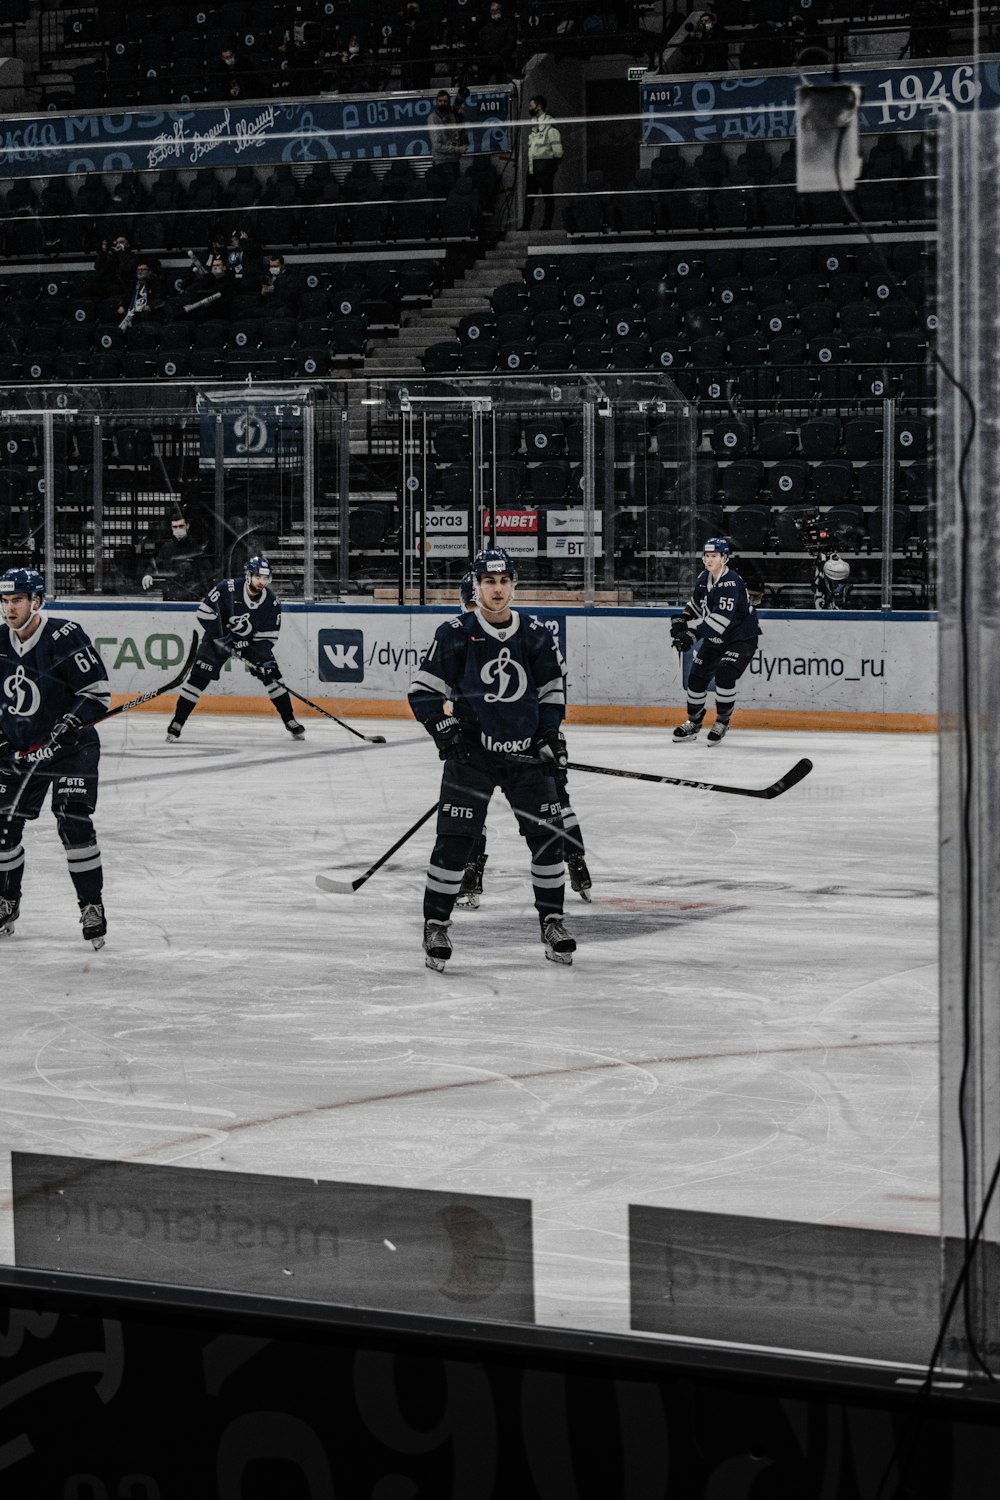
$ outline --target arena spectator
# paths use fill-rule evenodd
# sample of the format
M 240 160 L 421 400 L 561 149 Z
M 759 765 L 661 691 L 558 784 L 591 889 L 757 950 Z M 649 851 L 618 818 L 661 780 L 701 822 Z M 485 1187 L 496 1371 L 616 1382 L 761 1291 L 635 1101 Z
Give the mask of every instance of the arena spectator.
M 157 269 L 149 259 L 140 257 L 136 264 L 134 280 L 128 296 L 118 308 L 118 313 L 122 318 L 124 327 L 130 327 L 135 320 L 154 321 L 162 315 L 164 300 L 162 282 Z
M 242 227 L 232 232 L 225 254 L 226 268 L 235 279 L 256 283 L 262 273 L 264 257 L 262 248 L 256 240 L 252 238 L 247 227 Z
M 480 83 L 491 83 L 506 84 L 516 69 L 517 35 L 514 21 L 504 16 L 500 0 L 492 0 L 488 19 L 480 29 L 476 37 L 476 75 Z
M 401 81 L 402 88 L 423 91 L 429 88 L 433 69 L 431 56 L 434 34 L 430 22 L 422 13 L 420 0 L 408 0 L 402 14 L 401 56 L 402 60 Z
M 468 91 L 459 89 L 454 104 L 447 89 L 439 89 L 428 121 L 431 137 L 431 151 L 434 167 L 439 168 L 456 178 L 460 174 L 462 158 L 466 155 L 468 148 L 467 136 L 462 117 L 461 108 Z
M 279 316 L 284 310 L 294 314 L 301 288 L 299 276 L 288 268 L 282 255 L 272 254 L 267 257 L 266 268 L 261 272 L 260 295 L 262 304 L 272 316 Z
M 231 43 L 227 43 L 222 48 L 215 62 L 209 81 L 212 97 L 220 99 L 242 97 L 247 91 L 247 69 Z
M 139 256 L 132 246 L 127 235 L 121 233 L 103 241 L 95 258 L 93 270 L 95 289 L 99 295 L 108 297 L 121 296 L 134 285 L 136 268 Z

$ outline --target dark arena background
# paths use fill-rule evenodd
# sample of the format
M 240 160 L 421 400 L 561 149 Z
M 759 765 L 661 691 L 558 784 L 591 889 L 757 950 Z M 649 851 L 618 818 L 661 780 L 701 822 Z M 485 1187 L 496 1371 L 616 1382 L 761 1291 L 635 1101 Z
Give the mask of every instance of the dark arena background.
M 722 0 L 709 7 L 568 0 L 251 0 L 217 4 L 7 4 L 0 11 L 0 971 L 0 1485 L 5 1500 L 446 1500 L 993 1500 L 1000 1471 L 1000 900 L 996 311 L 1000 276 L 1000 6 L 858 0 Z M 448 823 L 470 817 L 407 695 L 434 675 L 474 557 L 500 549 L 516 578 L 514 631 L 499 625 L 486 702 L 516 701 L 522 630 L 565 687 L 567 763 L 557 802 L 517 822 L 501 797 L 489 807 L 481 886 L 458 897 L 447 958 L 430 965 L 422 899 L 448 889 Z M 59 822 L 31 801 L 59 744 L 27 733 L 57 629 L 82 632 L 75 671 L 108 676 L 96 807 L 85 777 L 51 777 Z M 705 682 L 686 623 L 723 648 L 732 594 L 692 614 L 706 542 L 740 582 L 751 622 L 736 683 L 720 654 Z M 540 939 L 535 903 L 561 882 L 533 834 L 556 815 L 586 850 L 564 893 L 573 953 Z M 271 665 L 244 649 L 260 576 L 281 605 Z M 216 660 L 205 645 L 225 579 L 235 604 Z M 102 869 L 102 929 L 79 919 L 66 857 L 84 908 Z M 39 578 L 42 634 L 14 618 Z

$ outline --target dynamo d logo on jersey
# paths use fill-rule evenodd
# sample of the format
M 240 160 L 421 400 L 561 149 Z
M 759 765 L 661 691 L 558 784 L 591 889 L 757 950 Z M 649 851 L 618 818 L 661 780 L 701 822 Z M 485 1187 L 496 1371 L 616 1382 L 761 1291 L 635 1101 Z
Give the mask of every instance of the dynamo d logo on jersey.
M 484 701 L 488 703 L 508 703 L 516 701 L 523 697 L 527 689 L 527 674 L 519 662 L 512 658 L 509 648 L 503 647 L 496 657 L 486 663 L 481 672 L 481 680 L 488 685 L 496 684 L 496 691 L 484 693 Z
M 319 680 L 327 682 L 360 682 L 364 680 L 365 663 L 363 631 L 355 629 L 320 629 L 318 636 L 319 668 Z
M 14 672 L 3 681 L 3 693 L 8 700 L 8 712 L 18 717 L 30 717 L 37 713 L 41 705 L 41 697 L 38 687 L 26 674 L 23 665 L 19 665 Z

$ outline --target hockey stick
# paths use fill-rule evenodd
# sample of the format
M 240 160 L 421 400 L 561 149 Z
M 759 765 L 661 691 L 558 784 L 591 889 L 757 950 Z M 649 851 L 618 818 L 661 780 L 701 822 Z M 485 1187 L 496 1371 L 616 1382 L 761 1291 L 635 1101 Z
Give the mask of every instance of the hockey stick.
M 387 743 L 385 736 L 380 735 L 370 736 L 364 734 L 312 701 L 291 689 L 288 685 L 279 679 L 278 685 L 288 692 L 291 697 L 313 709 L 317 712 L 332 720 L 349 732 L 371 744 L 383 744 Z
M 314 879 L 319 890 L 340 894 L 353 894 L 380 868 L 389 860 L 391 856 L 417 832 L 437 811 L 439 804 L 435 804 L 397 840 L 394 844 L 359 877 L 353 881 L 340 881 L 318 873 Z
M 759 789 L 698 781 L 669 776 L 568 762 L 563 769 L 569 770 L 685 787 L 698 790 L 739 795 L 770 800 L 780 795 L 805 778 L 814 767 L 810 759 L 802 758 L 788 772 L 768 787 Z M 543 766 L 554 770 L 554 763 L 533 757 L 510 756 L 505 758 L 518 764 Z
M 200 638 L 199 633 L 195 631 L 185 660 L 179 672 L 167 682 L 110 710 L 95 721 L 94 725 L 101 724 L 111 717 L 130 710 L 142 704 L 171 691 L 183 683 L 193 665 L 197 654 Z
M 739 795 L 770 800 L 780 795 L 805 778 L 814 767 L 810 759 L 802 758 L 788 772 L 768 787 L 759 789 L 690 780 L 682 778 L 593 766 L 571 762 L 567 762 L 567 770 L 614 776 L 685 787 L 706 791 Z
M 186 678 L 196 658 L 200 636 L 195 631 L 186 658 L 179 672 L 167 682 L 147 692 L 110 709 L 98 718 L 80 727 L 95 727 L 105 722 L 110 718 L 139 706 L 180 686 Z M 19 759 L 26 758 L 45 744 L 46 740 L 40 740 L 17 754 Z

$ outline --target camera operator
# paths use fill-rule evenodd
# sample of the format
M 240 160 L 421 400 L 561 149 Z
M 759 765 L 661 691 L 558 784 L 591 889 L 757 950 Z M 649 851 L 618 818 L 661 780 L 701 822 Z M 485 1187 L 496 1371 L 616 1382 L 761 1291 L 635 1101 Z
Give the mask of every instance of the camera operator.
M 724 71 L 727 66 L 727 48 L 723 29 L 713 11 L 702 10 L 685 27 L 686 34 L 675 55 L 672 71 L 684 73 L 701 71 L 718 72 Z
M 470 91 L 463 85 L 458 88 L 453 102 L 446 89 L 439 89 L 428 122 L 430 131 L 432 160 L 435 168 L 441 167 L 456 178 L 460 175 L 462 158 L 468 153 L 468 142 L 462 114 L 462 107 Z

